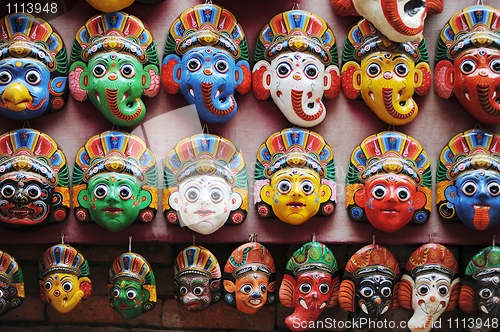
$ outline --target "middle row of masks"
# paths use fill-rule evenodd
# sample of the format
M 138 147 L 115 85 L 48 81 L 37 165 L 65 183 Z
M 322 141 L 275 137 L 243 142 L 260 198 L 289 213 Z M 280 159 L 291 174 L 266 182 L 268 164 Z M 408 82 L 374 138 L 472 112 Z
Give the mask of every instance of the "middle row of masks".
M 153 97 L 158 94 L 161 80 L 166 91 L 172 94 L 182 93 L 190 104 L 195 104 L 200 117 L 210 123 L 226 122 L 234 116 L 237 110 L 235 90 L 243 94 L 251 89 L 259 100 L 272 99 L 290 122 L 303 127 L 312 127 L 323 121 L 327 112 L 321 98 L 335 98 L 342 90 L 349 99 L 363 99 L 379 118 L 391 125 L 405 125 L 416 117 L 419 108 L 413 99 L 414 92 L 424 96 L 432 87 L 426 40 L 421 36 L 413 41 L 401 43 L 389 40 L 364 18 L 352 29 L 345 40 L 340 71 L 335 36 L 326 22 L 317 15 L 301 10 L 291 10 L 275 16 L 261 31 L 257 40 L 253 73 L 250 69 L 248 48 L 244 32 L 234 16 L 224 8 L 211 4 L 203 4 L 185 10 L 172 24 L 166 42 L 160 76 L 159 58 L 151 31 L 137 17 L 121 12 L 97 14 L 78 30 L 71 52 L 71 62 L 68 67 L 63 39 L 49 23 L 28 14 L 12 14 L 2 20 L 0 88 L 1 97 L 0 114 L 18 120 L 26 120 L 42 114 L 62 109 L 66 103 L 67 83 L 74 98 L 79 101 L 91 101 L 110 122 L 119 126 L 133 126 L 143 120 L 146 110 L 141 96 Z M 500 78 L 499 42 L 500 38 L 494 18 L 500 15 L 499 10 L 486 6 L 471 6 L 455 14 L 443 28 L 437 45 L 435 79 L 436 92 L 443 98 L 457 97 L 463 106 L 478 120 L 485 123 L 500 123 L 500 109 L 495 90 Z
M 107 131 L 89 139 L 78 151 L 72 174 L 73 208 L 78 221 L 94 222 L 114 233 L 123 230 L 135 221 L 146 223 L 153 221 L 158 207 L 158 174 L 155 156 L 140 137 L 121 131 Z M 420 225 L 426 223 L 430 216 L 432 201 L 432 175 L 428 156 L 420 144 L 413 138 L 396 131 L 387 131 L 367 137 L 352 153 L 346 178 L 346 205 L 349 217 L 355 221 L 366 221 L 386 232 L 395 232 L 409 223 Z M 242 154 L 229 140 L 211 134 L 198 134 L 180 141 L 167 155 L 163 176 L 163 211 L 168 223 L 187 227 L 196 232 L 206 235 L 213 233 L 225 224 L 240 225 L 248 214 L 248 181 L 246 165 Z M 332 149 L 318 133 L 300 128 L 289 128 L 273 134 L 258 148 L 254 182 L 254 205 L 260 217 L 276 217 L 292 225 L 302 224 L 315 215 L 329 216 L 334 212 L 336 201 L 336 172 Z M 7 228 L 30 229 L 66 220 L 70 207 L 69 171 L 64 153 L 51 137 L 34 129 L 20 129 L 0 135 L 0 223 Z M 497 153 L 500 135 L 481 129 L 474 129 L 456 135 L 444 147 L 439 158 L 436 177 L 436 201 L 439 213 L 445 220 L 458 221 L 475 230 L 488 230 L 500 221 L 500 157 Z

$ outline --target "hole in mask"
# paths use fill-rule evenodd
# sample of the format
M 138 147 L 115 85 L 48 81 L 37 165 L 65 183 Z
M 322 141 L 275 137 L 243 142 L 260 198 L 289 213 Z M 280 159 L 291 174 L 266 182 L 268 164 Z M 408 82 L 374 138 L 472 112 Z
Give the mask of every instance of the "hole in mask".
M 399 104 L 401 107 L 405 106 L 406 102 L 407 101 L 400 101 Z
M 426 6 L 425 1 L 419 0 L 411 0 L 405 4 L 404 9 L 405 13 L 410 16 L 414 16 L 415 15 Z
M 226 101 L 226 97 L 223 97 L 218 100 L 222 103 L 224 103 Z
M 131 102 L 129 102 L 125 105 L 130 108 L 133 107 L 133 103 Z
M 311 110 L 314 106 L 314 103 L 308 103 L 307 105 Z

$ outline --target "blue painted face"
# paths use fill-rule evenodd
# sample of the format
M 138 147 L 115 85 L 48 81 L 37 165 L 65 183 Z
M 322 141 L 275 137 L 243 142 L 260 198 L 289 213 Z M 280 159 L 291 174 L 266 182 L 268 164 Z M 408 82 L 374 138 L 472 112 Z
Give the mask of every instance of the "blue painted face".
M 446 189 L 445 194 L 447 199 L 454 204 L 456 212 L 463 223 L 468 227 L 479 230 L 485 230 L 491 228 L 500 221 L 500 174 L 492 171 L 480 169 L 464 173 L 457 178 L 454 186 L 450 186 Z
M 180 86 L 182 94 L 190 104 L 195 104 L 198 113 L 201 118 L 208 122 L 215 123 L 225 122 L 231 119 L 235 114 L 237 110 L 237 105 L 234 96 L 236 85 L 240 84 L 243 80 L 243 70 L 235 65 L 235 61 L 228 52 L 217 48 L 209 47 L 196 47 L 189 51 L 182 57 Z

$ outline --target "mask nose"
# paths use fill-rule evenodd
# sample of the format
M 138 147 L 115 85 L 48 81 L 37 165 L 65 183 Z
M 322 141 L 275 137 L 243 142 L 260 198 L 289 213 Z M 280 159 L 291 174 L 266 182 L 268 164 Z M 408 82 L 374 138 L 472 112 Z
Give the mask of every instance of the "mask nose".
M 23 194 L 22 190 L 19 190 L 14 197 L 13 201 L 17 204 L 26 204 L 28 200 L 27 201 L 27 197 Z
M 294 73 L 293 78 L 296 80 L 300 80 L 301 78 L 301 74 L 299 73 Z
M 261 293 L 258 291 L 256 291 L 252 293 L 251 296 L 252 298 L 257 299 L 261 297 Z
M 388 79 L 386 80 L 392 79 L 393 75 L 392 73 L 387 71 L 387 73 L 386 71 L 383 75 L 384 79 Z
M 209 68 L 205 68 L 204 70 L 204 74 L 207 75 L 212 75 L 212 70 Z
M 500 299 L 498 297 L 494 297 L 493 303 L 495 303 L 493 304 L 497 306 L 500 305 Z
M 59 290 L 55 290 L 54 292 L 54 296 L 57 297 L 59 297 L 61 293 L 60 292 Z
M 115 81 L 118 77 L 116 73 L 110 73 L 108 77 L 109 79 L 114 81 L 114 79 Z
M 381 304 L 382 301 L 381 300 L 378 296 L 374 301 L 377 305 Z
M 479 75 L 483 77 L 487 77 L 488 75 L 488 70 L 485 68 L 481 68 L 478 72 Z

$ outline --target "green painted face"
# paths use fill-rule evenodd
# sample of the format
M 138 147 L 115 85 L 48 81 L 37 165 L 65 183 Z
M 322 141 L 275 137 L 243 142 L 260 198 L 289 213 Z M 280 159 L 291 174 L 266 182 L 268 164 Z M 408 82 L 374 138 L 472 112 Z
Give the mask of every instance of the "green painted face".
M 113 284 L 113 286 L 110 290 L 110 297 L 112 305 L 125 319 L 132 319 L 140 316 L 143 312 L 143 305 L 150 299 L 150 294 L 148 290 L 144 289 L 141 285 L 136 282 L 128 280 L 119 280 Z

